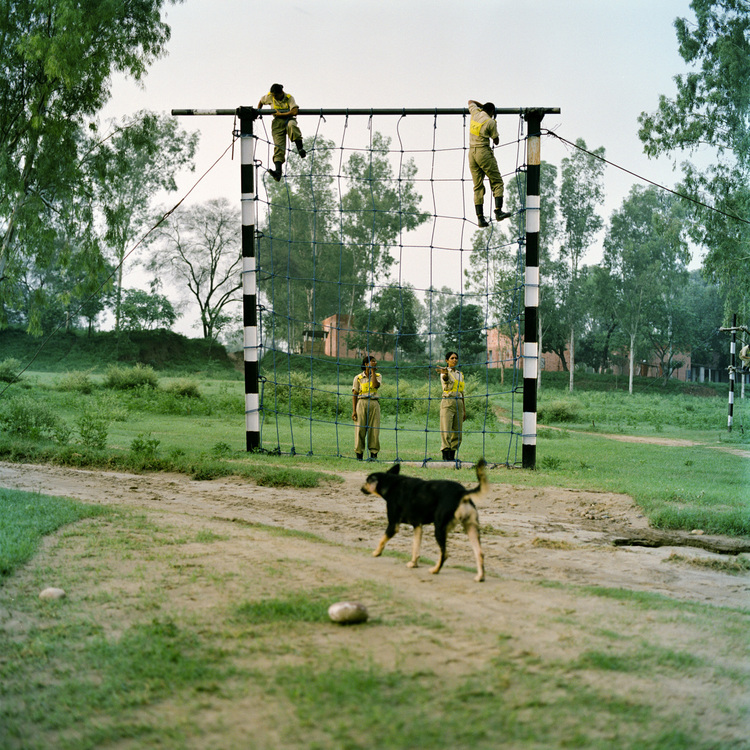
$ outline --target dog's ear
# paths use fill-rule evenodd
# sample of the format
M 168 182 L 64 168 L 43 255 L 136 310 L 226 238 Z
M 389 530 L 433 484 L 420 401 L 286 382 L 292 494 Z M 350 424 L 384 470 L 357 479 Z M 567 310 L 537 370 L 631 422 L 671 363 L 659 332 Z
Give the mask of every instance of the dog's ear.
M 396 463 L 389 469 L 387 473 L 390 474 L 395 474 L 393 475 L 399 474 L 400 470 L 400 464 Z

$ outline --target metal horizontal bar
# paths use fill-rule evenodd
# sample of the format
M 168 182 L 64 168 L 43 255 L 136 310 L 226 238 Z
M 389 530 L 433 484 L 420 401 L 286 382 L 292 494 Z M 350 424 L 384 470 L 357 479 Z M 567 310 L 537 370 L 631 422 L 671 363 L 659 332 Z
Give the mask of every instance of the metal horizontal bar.
M 465 108 L 426 108 L 420 109 L 400 108 L 376 108 L 368 109 L 338 108 L 304 109 L 300 108 L 297 115 L 303 116 L 331 116 L 335 115 L 356 116 L 423 116 L 446 115 L 470 115 L 469 110 Z M 273 110 L 267 109 L 258 110 L 250 107 L 242 107 L 234 109 L 171 109 L 172 116 L 240 116 L 252 113 L 256 116 L 273 114 Z M 496 108 L 496 115 L 526 115 L 530 113 L 547 114 L 560 114 L 560 108 L 531 108 Z

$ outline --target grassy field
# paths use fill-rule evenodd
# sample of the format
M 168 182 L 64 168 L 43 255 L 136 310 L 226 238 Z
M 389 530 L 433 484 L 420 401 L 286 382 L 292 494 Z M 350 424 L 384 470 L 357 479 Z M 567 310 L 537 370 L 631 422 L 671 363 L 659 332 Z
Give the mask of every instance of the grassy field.
M 514 651 L 515 635 L 499 613 L 489 636 L 479 623 L 462 624 L 384 581 L 354 580 L 345 568 L 335 577 L 319 563 L 330 544 L 312 535 L 254 524 L 235 524 L 230 532 L 210 522 L 198 532 L 156 523 L 145 514 L 0 489 L 0 588 L 14 592 L 0 607 L 0 747 L 5 748 L 282 748 L 562 748 L 720 750 L 750 747 L 742 737 L 750 716 L 727 698 L 748 693 L 749 607 L 719 608 L 614 588 L 547 584 L 552 610 L 527 622 L 570 647 L 566 657 L 543 658 L 537 650 Z M 170 470 L 204 480 L 236 473 L 266 486 L 314 487 L 342 472 L 362 470 L 351 457 L 352 431 L 346 401 L 339 423 L 323 411 L 311 422 L 296 414 L 264 428 L 287 455 L 244 452 L 243 378 L 229 366 L 199 367 L 196 361 L 159 371 L 119 364 L 114 369 L 66 354 L 64 367 L 29 369 L 0 398 L 0 459 L 143 472 Z M 750 451 L 744 403 L 735 407 L 737 429 L 726 431 L 726 388 L 667 388 L 639 378 L 633 397 L 614 378 L 585 376 L 571 395 L 564 377 L 547 377 L 539 397 L 538 470 L 495 468 L 492 483 L 619 492 L 632 496 L 653 526 L 750 537 L 749 459 L 735 452 Z M 491 639 L 488 654 L 474 669 L 447 677 L 439 670 L 420 668 L 405 645 L 394 666 L 379 660 L 382 643 L 417 644 L 418 650 L 450 654 L 466 636 Z M 389 617 L 374 620 L 367 640 L 326 638 L 327 603 L 364 594 Z M 687 696 L 694 681 L 714 686 L 709 707 L 731 728 L 729 740 L 705 730 L 701 717 L 659 700 L 665 685 L 683 685 Z M 413 405 L 398 432 L 383 431 L 383 462 L 421 455 L 438 437 L 425 433 L 423 417 Z M 502 426 L 510 397 L 501 395 L 491 403 L 498 435 L 487 439 L 480 429 L 466 437 L 467 457 L 503 458 Z M 237 558 L 237 570 L 215 571 L 205 562 L 215 549 L 266 546 L 271 553 L 260 567 Z M 64 589 L 89 591 L 78 599 L 44 603 L 36 595 L 51 574 Z M 322 582 L 313 588 L 296 584 L 296 544 L 309 551 L 303 565 Z M 348 382 L 332 368 L 323 369 L 315 387 L 330 393 Z M 471 469 L 414 469 L 411 473 L 473 481 Z M 253 723 L 276 727 L 274 734 L 251 739 Z M 222 713 L 229 702 L 240 705 L 241 722 Z M 738 556 L 736 573 L 747 576 L 747 556 Z M 58 544 L 50 552 L 44 541 L 55 532 Z M 623 442 L 610 435 L 664 442 Z M 210 732 L 196 717 L 212 715 Z M 612 686 L 634 685 L 627 695 Z
M 262 454 L 245 452 L 244 387 L 241 373 L 228 365 L 218 373 L 206 373 L 193 362 L 192 367 L 158 371 L 148 366 L 115 365 L 86 370 L 26 371 L 19 383 L 8 383 L 0 403 L 0 458 L 11 461 L 44 462 L 139 471 L 172 470 L 203 479 L 237 473 L 263 484 L 314 484 L 324 472 L 355 470 L 349 372 L 325 361 L 311 391 L 307 374 L 293 371 L 284 387 L 267 385 L 264 403 L 276 405 L 277 414 L 264 410 L 262 421 Z M 750 448 L 749 415 L 744 400 L 736 399 L 734 431 L 726 430 L 726 387 L 671 384 L 666 390 L 650 379 L 637 379 L 637 392 L 629 396 L 624 380 L 606 376 L 581 376 L 578 390 L 569 394 L 564 373 L 546 374 L 540 394 L 536 472 L 496 469 L 494 481 L 629 493 L 643 509 L 654 526 L 750 536 L 750 501 L 748 461 L 735 452 Z M 423 371 L 384 388 L 380 462 L 423 461 L 425 457 L 439 458 L 438 409 Z M 519 434 L 510 435 L 510 420 L 518 420 L 518 399 L 495 383 L 489 401 L 476 373 L 468 373 L 468 420 L 459 456 L 471 462 L 481 456 L 498 465 L 520 463 Z M 456 476 L 456 470 L 430 469 L 435 475 Z M 658 443 L 616 441 L 612 436 L 630 438 Z M 384 382 L 396 375 L 384 368 Z

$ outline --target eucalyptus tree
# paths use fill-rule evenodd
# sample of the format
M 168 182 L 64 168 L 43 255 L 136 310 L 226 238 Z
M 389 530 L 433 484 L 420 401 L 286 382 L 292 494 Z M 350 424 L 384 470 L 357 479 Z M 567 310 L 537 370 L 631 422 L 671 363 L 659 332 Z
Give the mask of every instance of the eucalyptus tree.
M 193 158 L 197 147 L 198 134 L 184 131 L 174 118 L 147 111 L 141 111 L 122 120 L 119 124 L 111 123 L 112 131 L 101 143 L 92 143 L 91 156 L 86 161 L 97 209 L 104 215 L 104 243 L 112 255 L 116 270 L 115 301 L 115 331 L 120 329 L 122 291 L 126 252 L 153 226 L 154 219 L 152 203 L 156 196 L 177 190 L 176 175 L 182 169 L 194 170 Z
M 683 325 L 676 306 L 680 296 L 678 292 L 686 282 L 689 253 L 684 231 L 684 209 L 675 197 L 654 187 L 634 186 L 620 208 L 613 212 L 604 243 L 604 267 L 609 271 L 614 313 L 622 329 L 629 339 L 629 391 L 632 395 L 636 352 L 644 340 L 650 340 L 653 349 L 660 353 L 666 369 L 670 368 L 677 344 L 685 344 L 684 337 L 677 335 Z
M 703 264 L 706 273 L 721 284 L 726 303 L 726 313 L 738 312 L 746 319 L 750 314 L 750 4 L 745 0 L 693 0 L 690 4 L 696 19 L 676 18 L 675 25 L 679 52 L 690 70 L 675 77 L 676 93 L 673 97 L 660 96 L 657 111 L 641 114 L 639 135 L 649 156 L 682 154 L 692 160 L 682 162 L 684 178 L 678 189 L 702 204 L 692 202 L 689 226 L 691 237 L 706 248 Z
M 560 302 L 569 333 L 570 391 L 574 388 L 575 353 L 575 335 L 583 309 L 579 273 L 582 259 L 604 223 L 597 210 L 604 200 L 603 179 L 604 165 L 603 158 L 605 152 L 603 146 L 589 153 L 584 139 L 577 139 L 573 153 L 562 160 L 561 169 L 560 209 L 562 218 L 560 257 L 566 261 L 567 273 L 562 285 L 564 298 Z

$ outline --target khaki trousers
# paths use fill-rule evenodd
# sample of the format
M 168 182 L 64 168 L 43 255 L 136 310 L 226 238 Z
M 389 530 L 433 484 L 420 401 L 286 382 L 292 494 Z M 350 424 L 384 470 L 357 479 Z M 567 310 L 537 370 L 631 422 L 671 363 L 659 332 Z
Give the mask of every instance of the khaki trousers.
M 460 446 L 462 437 L 461 415 L 459 411 L 459 403 L 460 399 L 449 397 L 443 397 L 441 401 L 440 412 L 441 450 L 456 450 Z
M 379 434 L 380 430 L 380 408 L 378 399 L 359 398 L 356 405 L 357 422 L 355 426 L 355 453 L 364 454 L 366 444 L 371 454 L 377 454 L 380 450 Z
M 295 118 L 288 118 L 274 117 L 272 124 L 272 136 L 274 143 L 274 150 L 273 161 L 276 163 L 285 163 L 286 143 L 287 134 L 293 143 L 302 137 L 302 135 Z
M 485 193 L 484 180 L 485 175 L 489 180 L 491 190 L 494 197 L 498 198 L 504 196 L 504 183 L 494 155 L 489 146 L 475 146 L 469 148 L 469 165 L 473 180 L 475 205 L 483 205 Z

